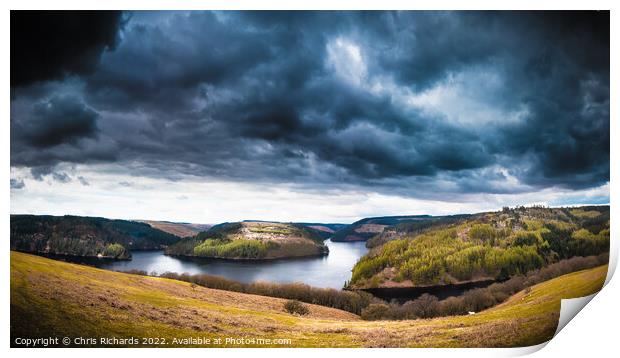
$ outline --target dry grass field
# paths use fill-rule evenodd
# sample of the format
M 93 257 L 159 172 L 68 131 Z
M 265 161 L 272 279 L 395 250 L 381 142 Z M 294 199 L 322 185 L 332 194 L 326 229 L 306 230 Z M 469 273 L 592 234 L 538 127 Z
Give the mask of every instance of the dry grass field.
M 71 337 L 164 338 L 167 347 L 174 346 L 174 340 L 194 337 L 250 339 L 250 343 L 241 346 L 266 346 L 260 340 L 252 343 L 251 339 L 289 339 L 290 344 L 274 345 L 285 347 L 501 347 L 534 345 L 552 338 L 559 317 L 560 299 L 578 297 L 595 293 L 602 287 L 608 266 L 577 272 L 548 281 L 516 294 L 504 303 L 475 315 L 406 321 L 364 321 L 351 313 L 321 306 L 307 305 L 310 312 L 305 316 L 291 315 L 283 309 L 286 300 L 205 288 L 178 281 L 112 272 L 11 251 L 11 343 L 18 337 Z M 223 343 L 215 346 L 240 346 Z

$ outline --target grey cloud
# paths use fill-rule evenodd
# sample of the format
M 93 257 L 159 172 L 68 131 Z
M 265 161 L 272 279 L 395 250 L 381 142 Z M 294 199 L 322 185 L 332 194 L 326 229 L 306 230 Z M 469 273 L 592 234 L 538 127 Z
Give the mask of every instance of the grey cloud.
M 67 183 L 72 181 L 71 177 L 67 173 L 63 172 L 56 171 L 53 166 L 38 166 L 30 168 L 30 171 L 33 178 L 38 181 L 43 181 L 46 177 L 51 176 L 52 180 L 61 183 Z
M 62 96 L 54 96 L 50 100 L 34 104 L 33 107 L 31 117 L 27 120 L 16 122 L 16 126 L 19 132 L 32 146 L 42 148 L 52 147 L 64 143 L 74 143 L 82 138 L 96 136 L 97 132 L 97 123 L 98 114 L 75 98 Z
M 420 196 L 430 188 L 460 192 L 507 192 L 524 190 L 500 185 L 506 179 L 498 168 L 505 168 L 525 186 L 583 188 L 599 186 L 609 180 L 609 12 L 406 12 L 136 12 L 122 29 L 122 40 L 102 55 L 95 69 L 79 76 L 78 85 L 66 86 L 62 93 L 51 97 L 49 84 L 34 84 L 13 94 L 11 120 L 11 165 L 37 167 L 62 163 L 114 162 L 126 167 L 132 174 L 168 177 L 191 175 L 248 181 L 287 182 L 316 186 L 347 184 Z M 419 95 L 459 77 L 468 95 L 496 118 L 489 122 L 454 123 L 440 114 L 408 106 L 391 90 L 376 91 L 341 80 L 326 63 L 328 43 L 342 38 L 358 46 L 365 65 L 365 77 Z M 458 113 L 464 117 L 480 115 L 478 107 Z M 480 77 L 480 73 L 499 82 L 490 88 Z M 524 110 L 519 120 L 508 120 L 513 114 Z
M 118 155 L 118 147 L 115 140 L 99 131 L 100 114 L 87 105 L 74 93 L 62 93 L 73 90 L 71 86 L 49 86 L 48 85 L 19 91 L 20 96 L 11 102 L 11 164 L 29 167 L 52 167 L 62 162 L 73 163 L 83 163 L 97 161 L 109 162 L 115 160 Z M 38 99 L 32 101 L 28 100 L 33 96 Z
M 25 184 L 23 180 L 24 179 L 10 179 L 10 187 L 11 189 L 15 189 L 17 190 L 25 188 Z
M 80 183 L 84 186 L 89 186 L 90 184 L 90 183 L 87 179 L 82 176 L 78 176 L 77 178 Z
M 52 179 L 60 183 L 68 183 L 72 181 L 71 177 L 67 174 L 63 172 L 55 172 L 53 173 L 52 174 Z
M 43 181 L 44 177 L 51 174 L 53 170 L 54 169 L 50 166 L 39 166 L 35 167 L 32 167 L 30 171 L 33 178 L 38 181 Z

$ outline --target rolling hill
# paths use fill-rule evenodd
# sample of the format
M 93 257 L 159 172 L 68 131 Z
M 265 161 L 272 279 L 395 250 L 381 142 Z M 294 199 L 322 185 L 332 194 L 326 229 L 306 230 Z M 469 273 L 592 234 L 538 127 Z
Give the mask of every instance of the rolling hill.
M 526 273 L 562 259 L 578 256 L 598 255 L 609 251 L 609 206 L 591 206 L 578 208 L 515 207 L 496 212 L 483 213 L 452 221 L 440 220 L 427 227 L 421 227 L 412 223 L 400 224 L 373 239 L 378 245 L 369 251 L 354 267 L 349 288 L 409 287 L 456 284 L 486 280 L 504 280 L 512 276 Z M 380 240 L 391 231 L 391 236 L 386 240 Z
M 142 220 L 138 220 L 138 222 L 142 222 L 148 224 L 154 228 L 182 238 L 194 236 L 201 232 L 209 229 L 213 225 L 207 224 L 181 223 L 166 221 Z
M 307 305 L 310 314 L 303 316 L 291 315 L 282 308 L 286 300 L 205 288 L 174 280 L 126 274 L 62 262 L 11 251 L 11 345 L 15 347 L 15 338 L 69 337 L 74 347 L 74 337 L 96 337 L 96 341 L 81 346 L 105 346 L 98 339 L 102 337 L 122 339 L 137 338 L 137 344 L 122 342 L 111 346 L 138 346 L 271 347 L 509 347 L 539 344 L 552 338 L 558 323 L 560 299 L 585 296 L 600 291 L 606 276 L 607 266 L 572 273 L 534 286 L 513 296 L 502 304 L 474 315 L 405 321 L 363 321 L 351 313 L 315 305 Z M 222 345 L 206 344 L 186 339 L 199 337 L 213 339 L 222 338 Z
M 323 238 L 312 229 L 308 229 L 301 225 L 259 221 L 245 221 L 234 223 L 227 223 L 216 225 L 208 230 L 193 237 L 184 239 L 166 249 L 166 253 L 170 255 L 214 258 L 237 259 L 270 259 L 326 255 L 329 249 L 323 243 Z
M 147 224 L 132 221 L 120 220 L 112 220 L 98 217 L 11 215 L 10 222 L 10 245 L 12 250 L 45 254 L 52 254 L 111 258 L 118 259 L 130 259 L 130 250 L 139 250 L 160 249 L 179 241 L 178 237 L 154 228 Z

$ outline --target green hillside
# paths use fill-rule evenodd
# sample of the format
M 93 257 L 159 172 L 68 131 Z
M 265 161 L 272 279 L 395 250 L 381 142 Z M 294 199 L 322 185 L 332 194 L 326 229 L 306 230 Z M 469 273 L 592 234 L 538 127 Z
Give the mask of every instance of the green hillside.
M 506 208 L 502 211 L 475 215 L 469 218 L 452 222 L 438 221 L 437 225 L 418 230 L 410 230 L 412 224 L 400 225 L 402 232 L 397 232 L 362 258 L 354 267 L 350 286 L 356 288 L 383 287 L 406 287 L 448 284 L 487 279 L 501 280 L 536 269 L 559 260 L 576 256 L 595 255 L 609 251 L 609 206 L 593 206 L 578 208 L 567 208 L 519 207 L 512 209 Z
M 328 249 L 323 243 L 323 238 L 313 230 L 299 225 L 271 222 L 247 221 L 236 223 L 227 223 L 216 225 L 208 230 L 193 237 L 184 239 L 166 249 L 166 253 L 170 255 L 234 259 L 268 259 L 324 255 L 328 253 Z

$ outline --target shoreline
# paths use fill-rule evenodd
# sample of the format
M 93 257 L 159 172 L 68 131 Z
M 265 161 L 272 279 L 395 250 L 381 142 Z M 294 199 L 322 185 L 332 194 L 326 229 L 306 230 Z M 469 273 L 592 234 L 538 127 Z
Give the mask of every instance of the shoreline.
M 353 291 L 363 291 L 369 293 L 378 298 L 388 301 L 395 300 L 402 304 L 410 300 L 415 299 L 425 293 L 436 296 L 440 300 L 449 297 L 462 295 L 465 291 L 477 288 L 483 288 L 501 281 L 494 279 L 484 279 L 482 280 L 469 281 L 460 283 L 436 285 L 422 286 L 396 287 L 384 287 L 349 289 Z
M 278 257 L 270 258 L 244 258 L 216 257 L 206 256 L 186 255 L 170 254 L 165 252 L 165 249 L 163 255 L 180 259 L 193 260 L 199 261 L 202 260 L 226 261 L 233 262 L 266 262 L 291 260 L 313 258 L 324 257 L 329 255 L 329 251 L 322 253 L 313 254 L 296 256 Z

